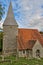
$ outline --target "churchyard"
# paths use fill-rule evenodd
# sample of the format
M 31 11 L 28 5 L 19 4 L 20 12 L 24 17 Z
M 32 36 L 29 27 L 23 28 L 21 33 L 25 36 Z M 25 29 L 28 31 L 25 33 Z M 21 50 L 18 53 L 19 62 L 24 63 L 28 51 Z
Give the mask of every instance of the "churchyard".
M 12 55 L 12 56 L 2 58 L 4 57 L 0 55 L 0 65 L 43 65 L 43 59 L 33 59 L 21 58 L 16 58 L 16 57 Z M 3 39 L 3 33 L 0 32 L 0 39 Z M 0 54 L 2 49 L 2 48 L 1 44 L 3 40 L 0 42 Z
M 0 57 L 0 65 L 43 65 L 43 59 L 31 59 L 21 58 L 17 58 L 13 56 L 8 56 L 10 57 L 5 57 L 3 62 L 2 57 Z M 1 60 L 2 60 L 2 61 L 1 62 Z

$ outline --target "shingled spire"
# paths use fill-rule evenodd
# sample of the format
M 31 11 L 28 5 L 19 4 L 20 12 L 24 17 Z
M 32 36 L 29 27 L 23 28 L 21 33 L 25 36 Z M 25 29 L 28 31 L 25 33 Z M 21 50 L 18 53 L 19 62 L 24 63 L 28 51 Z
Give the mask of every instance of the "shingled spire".
M 11 2 L 8 10 L 8 13 L 5 21 L 3 25 L 3 30 L 4 34 L 3 39 L 3 54 L 5 55 L 9 55 L 13 54 L 16 55 L 17 53 L 17 41 L 16 37 L 18 33 L 18 26 L 15 19 L 14 18 L 12 7 Z
M 12 8 L 12 3 L 10 1 L 10 5 L 8 11 L 7 16 L 3 25 L 17 25 L 17 23 L 14 17 L 14 14 Z

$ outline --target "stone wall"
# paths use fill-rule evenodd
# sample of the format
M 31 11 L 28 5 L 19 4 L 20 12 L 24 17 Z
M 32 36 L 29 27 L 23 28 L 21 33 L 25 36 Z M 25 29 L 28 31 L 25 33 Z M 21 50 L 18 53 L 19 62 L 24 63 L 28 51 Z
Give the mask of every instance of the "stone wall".
M 43 58 L 43 48 L 39 41 L 37 39 L 37 41 L 34 46 L 32 50 L 33 51 L 32 54 L 33 52 L 33 56 L 35 59 L 36 57 L 37 59 L 36 54 L 37 49 L 40 50 L 40 57 Z
M 19 57 L 25 57 L 26 55 L 26 49 L 25 52 L 24 54 L 22 49 L 21 52 L 19 49 L 18 53 Z
M 4 26 L 3 31 L 4 31 L 3 38 L 3 53 L 4 55 L 15 54 L 16 56 L 17 50 L 17 40 L 16 35 L 17 37 L 18 31 L 16 25 L 14 26 Z

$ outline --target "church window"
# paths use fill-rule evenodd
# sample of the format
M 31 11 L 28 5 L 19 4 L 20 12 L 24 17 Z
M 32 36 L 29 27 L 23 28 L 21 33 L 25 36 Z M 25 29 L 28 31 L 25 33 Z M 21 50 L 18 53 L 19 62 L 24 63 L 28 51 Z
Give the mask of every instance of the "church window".
M 25 50 L 23 50 L 23 54 L 25 54 Z

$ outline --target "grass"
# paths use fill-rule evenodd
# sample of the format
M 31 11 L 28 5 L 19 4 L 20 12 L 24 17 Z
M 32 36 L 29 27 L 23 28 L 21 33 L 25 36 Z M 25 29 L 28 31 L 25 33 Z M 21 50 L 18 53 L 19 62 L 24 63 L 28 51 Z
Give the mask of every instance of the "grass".
M 6 62 L 0 63 L 0 65 L 43 65 L 43 59 L 38 60 L 40 59 L 32 59 L 20 58 L 16 59 L 14 56 L 11 56 L 4 58 L 8 60 L 9 59 L 13 62 Z M 1 56 L 0 58 L 1 60 Z

